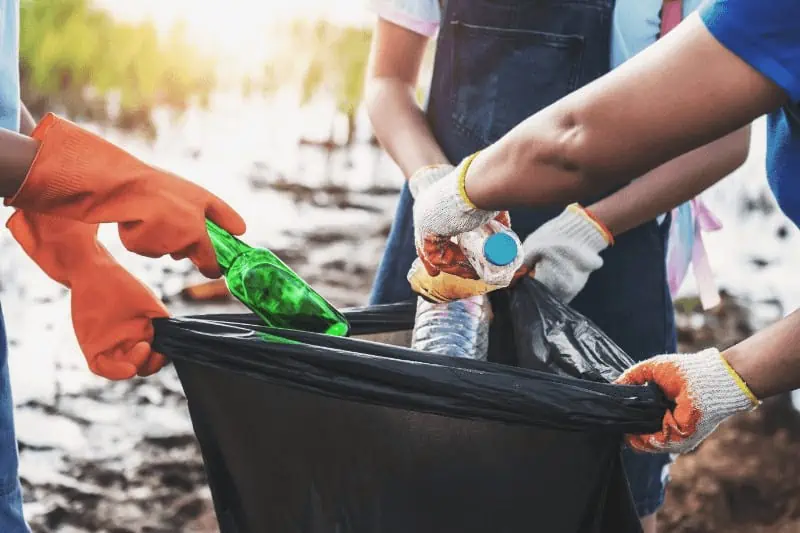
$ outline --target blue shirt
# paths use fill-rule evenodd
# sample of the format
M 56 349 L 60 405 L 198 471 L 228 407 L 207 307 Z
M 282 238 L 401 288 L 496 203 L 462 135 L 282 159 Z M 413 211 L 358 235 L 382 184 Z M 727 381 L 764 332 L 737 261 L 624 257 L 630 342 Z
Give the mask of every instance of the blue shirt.
M 769 184 L 782 210 L 796 225 L 800 225 L 800 0 L 708 0 L 701 9 L 701 17 L 712 35 L 724 46 L 785 91 L 790 101 L 780 110 L 768 115 L 767 136 L 767 175 Z
M 20 129 L 20 109 L 19 60 L 19 0 L 0 0 L 0 128 L 16 131 Z

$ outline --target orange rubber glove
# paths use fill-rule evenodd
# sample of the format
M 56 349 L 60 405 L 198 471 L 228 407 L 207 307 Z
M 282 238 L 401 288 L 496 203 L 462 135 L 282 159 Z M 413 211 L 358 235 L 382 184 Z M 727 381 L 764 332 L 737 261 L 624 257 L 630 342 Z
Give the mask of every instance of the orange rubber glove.
M 97 225 L 16 210 L 6 225 L 25 251 L 49 277 L 71 289 L 71 310 L 74 330 L 91 372 L 112 380 L 128 379 L 136 375 L 145 376 L 156 372 L 166 363 L 163 356 L 151 350 L 153 335 L 152 318 L 169 316 L 167 310 L 155 295 L 119 264 L 96 239 Z
M 659 386 L 667 398 L 675 402 L 674 409 L 665 413 L 661 431 L 647 435 L 630 435 L 626 437 L 627 444 L 638 451 L 656 453 L 686 453 L 693 450 L 727 418 L 738 412 L 752 410 L 760 404 L 744 381 L 728 363 L 718 350 L 711 348 L 695 354 L 674 354 L 657 356 L 632 366 L 616 381 L 621 384 L 640 385 L 652 382 Z
M 21 188 L 13 198 L 7 199 L 5 203 L 26 211 L 43 213 L 93 224 L 109 222 L 118 223 L 121 241 L 129 251 L 149 257 L 160 257 L 169 253 L 175 259 L 189 258 L 207 277 L 218 278 L 220 273 L 213 247 L 206 231 L 205 218 L 209 219 L 234 235 L 241 235 L 245 230 L 244 220 L 226 203 L 201 187 L 174 175 L 146 164 L 116 146 L 64 119 L 48 114 L 37 126 L 31 136 L 41 143 L 35 159 Z

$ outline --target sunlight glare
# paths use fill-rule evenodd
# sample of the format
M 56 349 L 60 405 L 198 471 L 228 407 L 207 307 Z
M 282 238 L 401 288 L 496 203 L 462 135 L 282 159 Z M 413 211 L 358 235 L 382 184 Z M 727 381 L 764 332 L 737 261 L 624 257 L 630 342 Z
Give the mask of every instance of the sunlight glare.
M 244 72 L 252 71 L 262 67 L 271 50 L 269 36 L 270 26 L 297 18 L 317 18 L 322 17 L 331 22 L 360 25 L 367 24 L 371 17 L 366 0 L 281 0 L 226 0 L 222 2 L 215 0 L 135 0 L 95 0 L 95 4 L 106 9 L 122 19 L 138 21 L 148 19 L 152 20 L 160 30 L 165 31 L 178 22 L 185 24 L 189 37 L 199 48 L 220 58 L 227 69 Z

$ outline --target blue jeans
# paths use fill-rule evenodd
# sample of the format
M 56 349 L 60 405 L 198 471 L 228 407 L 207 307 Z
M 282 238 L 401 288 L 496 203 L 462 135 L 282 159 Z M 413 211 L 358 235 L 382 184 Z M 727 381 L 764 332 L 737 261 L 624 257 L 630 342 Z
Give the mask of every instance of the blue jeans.
M 19 463 L 17 442 L 14 429 L 13 404 L 9 374 L 7 341 L 3 316 L 0 308 L 0 533 L 30 533 L 23 516 L 22 494 L 18 472 Z

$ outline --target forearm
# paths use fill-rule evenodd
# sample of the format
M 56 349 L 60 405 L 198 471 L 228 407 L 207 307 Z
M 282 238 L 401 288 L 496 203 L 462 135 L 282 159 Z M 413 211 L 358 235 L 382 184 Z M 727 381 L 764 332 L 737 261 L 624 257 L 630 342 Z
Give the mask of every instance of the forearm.
M 23 135 L 30 136 L 33 132 L 36 126 L 36 122 L 24 103 L 21 103 L 20 130 Z
M 399 80 L 387 78 L 377 78 L 369 81 L 367 91 L 367 107 L 375 134 L 382 146 L 400 168 L 405 176 L 409 177 L 418 169 L 427 165 L 449 163 L 432 134 L 422 111 L 415 100 L 413 88 Z
M 618 235 L 651 220 L 696 196 L 722 179 L 738 168 L 746 160 L 749 143 L 750 128 L 748 126 L 709 144 L 685 154 L 658 167 L 611 195 L 590 206 L 589 209 L 614 235 Z
M 36 155 L 40 143 L 30 137 L 7 130 L 0 129 L 0 196 L 7 198 L 13 196 L 20 188 Z
M 795 311 L 791 315 L 763 330 L 725 351 L 724 356 L 759 399 L 764 399 L 800 388 L 800 311 Z
M 518 205 L 537 206 L 568 203 L 611 190 L 689 151 L 700 147 L 745 126 L 761 115 L 780 106 L 787 98 L 782 91 L 719 44 L 711 35 L 697 16 L 692 16 L 665 37 L 613 71 L 527 119 L 476 158 L 466 176 L 466 193 L 477 206 L 486 209 L 500 209 Z

